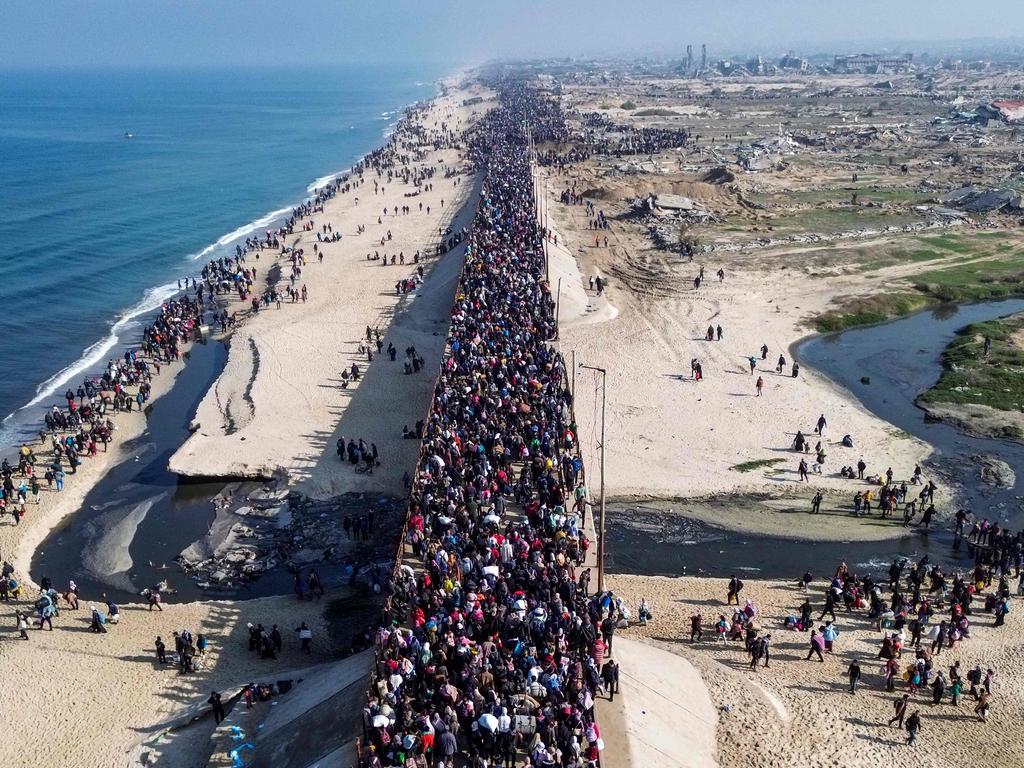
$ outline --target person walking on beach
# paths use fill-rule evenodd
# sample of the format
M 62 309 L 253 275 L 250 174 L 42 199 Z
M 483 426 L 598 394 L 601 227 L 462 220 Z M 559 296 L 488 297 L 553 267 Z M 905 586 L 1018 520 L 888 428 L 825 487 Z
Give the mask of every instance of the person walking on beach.
M 909 703 L 909 694 L 903 694 L 901 697 L 896 699 L 893 704 L 894 708 L 894 716 L 887 722 L 890 727 L 895 724 L 902 729 Z
M 312 632 L 308 627 L 306 623 L 302 622 L 299 628 L 294 629 L 300 640 L 301 650 L 308 655 L 311 655 L 311 650 Z
M 819 514 L 822 501 L 823 501 L 823 492 L 819 489 L 812 498 L 811 506 L 812 510 L 812 514 Z
M 908 734 L 907 745 L 913 747 L 921 727 L 921 719 L 917 710 L 915 710 L 906 721 L 906 729 Z
M 809 482 L 808 467 L 806 460 L 802 458 L 799 463 L 798 467 L 799 481 L 804 482 Z
M 162 665 L 167 664 L 166 649 L 165 644 L 160 636 L 157 636 L 155 642 L 155 647 L 158 663 Z
M 990 693 L 986 691 L 982 691 L 980 695 L 977 703 L 974 709 L 974 713 L 978 715 L 979 719 L 983 722 L 987 721 L 987 718 L 990 707 Z
M 17 609 L 15 613 L 16 625 L 21 639 L 26 640 L 30 639 L 27 630 L 28 630 L 28 622 L 26 614 Z
M 816 630 L 812 629 L 809 641 L 809 650 L 805 660 L 811 660 L 813 655 L 817 655 L 819 661 L 824 663 L 824 659 L 822 654 L 822 650 L 824 646 L 824 641 L 822 637 Z
M 772 639 L 771 633 L 769 633 L 762 638 L 760 638 L 762 657 L 763 657 L 763 665 L 766 669 L 769 665 L 770 657 L 770 650 Z
M 734 575 L 732 575 L 728 584 L 727 599 L 727 605 L 732 604 L 734 600 L 736 605 L 739 605 L 739 594 L 743 587 L 743 582 Z
M 848 667 L 849 688 L 851 695 L 855 695 L 858 683 L 862 675 L 861 668 L 855 658 Z
M 940 671 L 936 676 L 935 680 L 931 684 L 933 692 L 933 704 L 940 704 L 943 698 L 946 686 L 946 682 L 942 672 Z
M 763 378 L 759 375 L 755 383 L 756 391 L 756 396 L 761 398 L 764 384 Z
M 699 641 L 702 637 L 703 633 L 701 625 L 702 621 L 702 616 L 698 613 L 691 616 L 690 619 L 691 623 L 690 642 Z

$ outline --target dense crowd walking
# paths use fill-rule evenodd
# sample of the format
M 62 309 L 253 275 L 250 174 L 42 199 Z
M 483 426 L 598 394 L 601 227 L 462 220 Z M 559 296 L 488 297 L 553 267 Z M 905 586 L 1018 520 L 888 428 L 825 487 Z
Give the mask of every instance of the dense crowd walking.
M 555 334 L 554 303 L 544 277 L 542 233 L 537 223 L 525 123 L 542 132 L 550 112 L 538 94 L 514 82 L 500 87 L 500 107 L 490 112 L 471 135 L 471 155 L 486 174 L 479 207 L 465 250 L 465 263 L 453 311 L 448 351 L 442 363 L 432 408 L 424 428 L 422 457 L 411 485 L 407 532 L 410 554 L 397 572 L 390 608 L 376 636 L 377 660 L 364 717 L 369 745 L 362 758 L 369 768 L 401 764 L 454 766 L 456 760 L 472 759 L 476 765 L 513 764 L 524 753 L 533 766 L 595 765 L 602 743 L 593 712 L 595 695 L 602 684 L 604 641 L 600 628 L 612 606 L 607 595 L 589 595 L 588 572 L 579 573 L 589 545 L 577 513 L 567 510 L 566 489 L 576 488 L 576 445 L 564 362 L 548 342 Z

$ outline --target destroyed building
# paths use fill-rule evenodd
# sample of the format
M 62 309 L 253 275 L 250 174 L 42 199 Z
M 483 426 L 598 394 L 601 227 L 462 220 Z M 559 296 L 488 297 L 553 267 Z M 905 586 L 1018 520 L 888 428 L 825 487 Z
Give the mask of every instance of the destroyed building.
M 913 54 L 883 55 L 861 53 L 834 57 L 834 66 L 837 72 L 874 74 L 884 72 L 901 72 L 906 71 L 911 67 Z
M 1024 123 L 1024 100 L 998 100 L 992 102 L 991 106 L 998 114 L 1001 119 L 1008 123 Z
M 940 198 L 940 202 L 946 206 L 972 213 L 990 213 L 998 211 L 1020 212 L 1022 204 L 1022 198 L 1020 193 L 1011 188 L 989 188 L 973 185 L 955 190 Z
M 778 70 L 795 71 L 805 72 L 809 70 L 809 63 L 807 59 L 802 57 L 796 56 L 791 50 L 778 61 Z

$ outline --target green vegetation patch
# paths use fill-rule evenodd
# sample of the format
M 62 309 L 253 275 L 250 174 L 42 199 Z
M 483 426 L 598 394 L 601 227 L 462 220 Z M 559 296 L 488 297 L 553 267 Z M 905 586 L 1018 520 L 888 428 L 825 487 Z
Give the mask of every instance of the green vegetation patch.
M 763 468 L 769 468 L 781 463 L 785 463 L 787 459 L 779 458 L 767 459 L 750 461 L 731 466 L 730 469 L 740 472 L 748 472 Z
M 669 117 L 678 116 L 679 113 L 667 108 L 648 108 L 636 111 L 634 116 L 647 117 Z M 622 108 L 626 109 L 625 104 Z
M 942 301 L 969 302 L 1004 298 L 1024 294 L 1024 253 L 1003 255 L 999 258 L 958 264 L 950 267 L 923 272 L 915 278 L 914 287 L 918 290 Z
M 853 299 L 844 303 L 840 309 L 830 311 L 815 318 L 813 323 L 816 330 L 823 333 L 828 333 L 842 331 L 850 328 L 880 323 L 892 318 L 904 316 L 924 308 L 936 302 L 928 296 L 914 293 L 893 293 Z
M 627 100 L 621 104 L 621 109 L 629 111 L 634 110 L 638 107 L 632 100 Z
M 971 253 L 976 248 L 976 244 L 971 240 L 981 237 L 981 234 L 976 234 L 971 237 L 966 237 L 962 235 L 953 233 L 948 233 L 935 236 L 921 237 L 920 241 L 931 248 L 936 248 L 963 254 Z
M 913 279 L 914 292 L 901 291 L 845 301 L 837 308 L 816 317 L 812 323 L 819 332 L 835 332 L 858 326 L 868 325 L 903 316 L 937 303 L 970 303 L 1024 296 L 1024 251 L 1016 252 L 988 242 L 983 249 L 974 236 L 966 238 L 954 234 L 921 239 L 931 247 L 908 251 L 894 251 L 864 264 L 866 272 L 901 262 L 920 262 L 950 257 L 944 266 L 922 272 Z
M 1024 316 L 1019 315 L 1010 318 L 973 324 L 961 330 L 943 353 L 942 360 L 944 371 L 936 385 L 921 395 L 918 400 L 925 403 L 979 404 L 1005 411 L 1021 411 L 1024 406 L 1024 350 L 1015 335 L 1024 328 Z M 984 352 L 984 340 L 987 336 L 992 342 L 987 357 Z

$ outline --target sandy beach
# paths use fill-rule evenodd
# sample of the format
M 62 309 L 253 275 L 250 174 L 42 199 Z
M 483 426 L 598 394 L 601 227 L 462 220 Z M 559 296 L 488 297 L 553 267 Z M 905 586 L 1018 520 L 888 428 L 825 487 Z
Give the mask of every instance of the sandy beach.
M 268 251 L 248 264 L 307 295 L 254 311 L 230 334 L 227 364 L 192 416 L 193 433 L 169 460 L 171 471 L 189 477 L 269 480 L 280 494 L 326 502 L 348 492 L 406 499 L 416 472 L 410 515 L 422 504 L 433 549 L 425 555 L 408 540 L 383 633 L 393 633 L 420 614 L 466 607 L 447 580 L 451 568 L 461 580 L 489 561 L 492 580 L 464 581 L 473 603 L 497 584 L 529 590 L 547 578 L 546 599 L 578 609 L 565 529 L 591 545 L 597 537 L 592 513 L 585 523 L 534 521 L 519 501 L 495 521 L 466 512 L 463 467 L 477 471 L 476 490 L 507 495 L 518 477 L 527 499 L 568 507 L 574 483 L 560 487 L 574 454 L 560 443 L 571 401 L 591 502 L 596 500 L 602 397 L 607 398 L 605 493 L 623 517 L 640 506 L 661 525 L 674 515 L 739 532 L 822 542 L 881 542 L 911 534 L 897 521 L 851 517 L 851 498 L 880 484 L 835 473 L 864 459 L 871 477 L 892 468 L 895 482 L 908 481 L 933 448 L 870 412 L 854 395 L 808 365 L 791 375 L 794 350 L 820 317 L 848 299 L 912 276 L 921 264 L 885 264 L 867 274 L 849 266 L 822 277 L 797 268 L 813 249 L 794 244 L 700 251 L 692 258 L 652 245 L 650 231 L 634 220 L 633 201 L 659 187 L 737 212 L 743 197 L 676 169 L 619 174 L 590 161 L 531 169 L 542 194 L 538 216 L 547 226 L 548 263 L 540 263 L 533 224 L 503 230 L 509 212 L 484 204 L 490 230 L 470 262 L 483 277 L 455 302 L 467 249 L 449 238 L 462 234 L 476 214 L 484 177 L 456 137 L 498 105 L 490 89 L 468 80 L 446 82 L 443 93 L 401 127 L 394 162 L 300 220 L 285 244 L 304 253 L 301 271 L 290 284 L 288 256 Z M 1024 757 L 1018 723 L 1022 658 L 1015 610 L 1002 628 L 977 609 L 968 640 L 936 657 L 936 667 L 983 665 L 997 669 L 992 715 L 983 732 L 970 703 L 932 705 L 927 692 L 914 695 L 925 724 L 917 748 L 906 750 L 904 731 L 886 728 L 894 694 L 882 691 L 877 654 L 883 635 L 862 612 L 839 612 L 837 648 L 821 662 L 803 660 L 808 638 L 783 625 L 806 597 L 792 582 L 749 579 L 742 593 L 758 607 L 758 627 L 773 634 L 771 666 L 751 670 L 741 643 L 718 645 L 710 627 L 725 608 L 725 579 L 616 574 L 606 585 L 634 614 L 608 654 L 621 666 L 619 696 L 597 701 L 606 768 L 809 764 L 939 766 L 953 762 L 1003 764 Z M 105 634 L 89 633 L 88 606 L 101 596 L 84 594 L 79 611 L 61 610 L 53 632 L 32 629 L 26 641 L 9 624 L 0 637 L 0 677 L 31 683 L 5 686 L 0 701 L 8 728 L 33 735 L 45 720 L 59 732 L 36 747 L 9 741 L 0 751 L 4 764 L 201 766 L 231 749 L 230 725 L 282 735 L 317 706 L 343 713 L 353 738 L 361 717 L 370 654 L 339 661 L 352 635 L 372 622 L 384 598 L 334 586 L 320 602 L 281 597 L 166 605 L 161 613 L 140 605 L 121 605 L 122 621 Z M 120 416 L 110 451 L 86 462 L 61 494 L 45 491 L 19 526 L 0 524 L 0 550 L 27 589 L 17 607 L 31 611 L 30 561 L 47 534 L 73 513 L 108 467 L 132 458 L 129 441 L 144 432 L 145 416 Z M 219 731 L 208 716 L 180 728 L 214 690 L 236 691 L 253 680 L 312 680 L 297 695 L 251 711 L 236 707 Z M 154 663 L 153 640 L 187 628 L 211 641 L 201 672 L 186 676 Z M 247 650 L 248 622 L 280 627 L 286 639 L 279 661 L 262 660 Z M 417 467 L 422 440 L 402 435 L 428 416 L 442 364 L 438 409 L 461 403 L 428 438 L 430 460 Z M 494 446 L 521 448 L 502 494 L 481 457 Z M 791 448 L 798 429 L 828 455 L 822 471 L 801 482 L 796 463 L 816 457 Z M 380 452 L 371 474 L 338 457 L 336 444 L 362 440 Z M 372 710 L 407 682 L 389 673 L 373 672 Z M 497 184 L 488 191 L 532 223 L 533 201 L 522 188 L 504 200 Z M 581 630 L 570 654 L 586 651 L 571 686 L 601 649 Z M 570 397 L 537 329 L 542 326 L 566 361 Z M 498 522 L 529 532 L 499 556 Z M 862 690 L 851 696 L 844 675 L 855 658 L 865 670 Z M 302 654 L 294 630 L 305 621 L 313 632 L 312 654 Z M 692 615 L 701 613 L 706 638 L 692 645 L 686 638 Z M 178 363 L 155 379 L 154 402 L 172 386 Z M 516 304 L 493 302 L 498 279 L 514 286 Z M 522 116 L 490 138 L 513 147 Z M 817 614 L 829 574 L 818 574 L 810 593 Z M 486 542 L 473 561 L 460 546 L 483 532 Z M 332 757 L 346 766 L 352 759 L 348 733 Z M 533 614 L 534 634 L 550 631 L 542 604 Z M 952 490 L 939 483 L 940 516 L 949 514 Z M 645 626 L 634 621 L 642 598 L 654 614 Z M 703 117 L 711 111 L 682 103 L 676 115 Z M 892 237 L 863 238 L 864 248 L 892 246 Z M 576 562 L 581 569 L 597 566 L 593 546 Z M 383 714 L 389 739 L 406 727 Z M 810 497 L 822 491 L 822 514 L 810 514 Z M 543 296 L 549 288 L 557 302 L 557 325 Z M 607 369 L 607 392 L 596 374 L 580 365 Z M 393 661 L 410 646 L 385 643 Z M 68 673 L 80 678 L 76 695 L 67 695 Z M 447 348 L 454 327 L 472 332 Z M 576 188 L 595 209 L 567 199 Z M 594 750 L 584 725 L 577 747 Z M 531 170 L 519 156 L 512 167 L 528 178 Z M 584 617 L 602 628 L 603 607 Z M 596 208 L 613 223 L 594 228 Z M 465 623 L 482 632 L 484 612 Z M 480 352 L 481 341 L 509 350 Z M 343 234 L 340 241 L 317 240 L 327 232 Z
M 587 293 L 589 301 L 562 325 L 560 348 L 575 352 L 578 362 L 608 369 L 606 488 L 610 498 L 704 497 L 724 493 L 814 494 L 798 485 L 797 458 L 790 447 L 798 429 L 816 441 L 815 424 L 821 414 L 827 418 L 826 444 L 829 466 L 854 465 L 863 456 L 875 473 L 892 466 L 898 478 L 909 479 L 914 465 L 929 456 L 930 448 L 878 419 L 846 391 L 811 369 L 803 366 L 797 378 L 776 373 L 775 362 L 780 353 L 792 361 L 791 347 L 807 336 L 806 317 L 827 307 L 835 296 L 857 289 L 855 280 L 815 281 L 739 259 L 698 259 L 690 263 L 650 247 L 639 228 L 617 226 L 607 232 L 609 247 L 594 247 L 584 207 L 561 205 L 556 195 L 574 181 L 587 184 L 573 173 L 545 177 L 549 222 L 566 254 L 574 254 L 583 283 L 563 282 L 563 292 Z M 580 434 L 590 464 L 594 464 L 599 420 L 595 375 L 578 373 Z M 815 475 L 808 487 L 854 494 L 854 486 L 847 480 Z M 601 297 L 588 289 L 589 276 L 603 275 L 609 286 Z M 703 366 L 704 380 L 696 383 L 690 376 L 690 359 L 698 358 Z M 704 341 L 705 329 L 722 325 L 722 341 Z M 776 462 L 750 471 L 737 470 L 746 462 Z M 754 382 L 759 375 L 765 380 L 764 396 L 756 397 Z M 691 284 L 703 265 L 706 278 L 698 291 Z M 845 434 L 853 435 L 855 447 L 847 450 L 839 442 Z M 757 371 L 751 375 L 747 357 L 757 357 Z M 769 346 L 768 360 L 761 361 L 761 345 Z M 785 252 L 776 257 L 780 261 L 799 257 Z M 720 267 L 727 273 L 723 282 L 714 275 Z
M 344 236 L 340 242 L 321 244 L 322 264 L 312 256 L 316 231 L 301 232 L 289 238 L 289 246 L 305 249 L 307 264 L 299 281 L 309 289 L 307 302 L 259 312 L 233 339 L 226 369 L 197 409 L 197 431 L 170 460 L 173 471 L 191 476 L 283 477 L 305 495 L 322 498 L 353 490 L 401 496 L 403 474 L 411 470 L 418 452 L 418 441 L 402 439 L 402 429 L 424 418 L 433 389 L 431 374 L 439 365 L 461 260 L 461 248 L 436 255 L 441 230 L 459 231 L 469 223 L 478 187 L 457 149 L 430 150 L 408 167 L 435 169 L 430 191 L 408 182 L 381 180 L 384 192 L 375 195 L 371 172 L 362 186 L 326 201 L 323 213 L 310 217 L 318 230 L 327 224 Z M 462 130 L 488 107 L 485 103 L 463 108 L 462 101 L 483 92 L 478 90 L 452 90 L 415 119 L 427 134 L 440 133 L 442 122 L 453 130 Z M 382 462 L 372 475 L 358 475 L 335 455 L 335 444 L 340 437 L 375 443 Z M 394 344 L 398 351 L 395 363 L 371 344 L 372 362 L 358 348 L 366 343 L 366 327 L 380 332 L 382 345 Z M 424 269 L 424 283 L 412 293 L 397 293 L 395 283 L 415 276 L 418 266 Z M 404 374 L 405 350 L 411 346 L 425 362 L 423 372 Z M 361 380 L 344 385 L 340 373 L 355 364 L 361 368 Z M 403 141 L 403 153 L 418 147 L 412 138 Z M 394 213 L 395 207 L 412 206 L 410 214 Z M 389 261 L 367 260 L 374 253 Z M 417 250 L 421 255 L 418 265 L 412 263 Z M 401 252 L 403 263 L 390 263 Z
M 352 195 L 332 197 L 316 226 L 330 223 L 345 234 L 341 242 L 324 244 L 322 265 L 311 254 L 316 232 L 299 231 L 290 243 L 306 249 L 307 264 L 301 279 L 309 289 L 309 300 L 260 311 L 231 332 L 228 366 L 199 408 L 199 429 L 171 464 L 184 474 L 227 476 L 285 476 L 306 494 L 331 496 L 348 489 L 401 495 L 403 473 L 413 471 L 419 441 L 402 439 L 402 425 L 412 426 L 425 414 L 443 345 L 460 262 L 458 248 L 437 257 L 438 227 L 456 231 L 467 223 L 478 188 L 457 151 L 426 149 L 417 167 L 436 167 L 433 191 L 407 198 L 412 187 L 396 180 L 375 198 L 371 183 Z M 375 604 L 360 596 L 359 617 L 334 639 L 323 609 L 332 601 L 344 606 L 353 599 L 348 590 L 336 587 L 320 602 L 297 602 L 293 596 L 164 605 L 164 612 L 149 611 L 145 605 L 120 605 L 122 622 L 101 636 L 88 632 L 90 601 L 102 605 L 99 595 L 83 595 L 79 611 L 62 610 L 51 631 L 30 630 L 30 640 L 20 640 L 10 618 L 0 643 L 0 674 L 7 680 L 32 680 L 30 687 L 6 686 L 0 700 L 8 731 L 30 737 L 45 718 L 57 732 L 35 743 L 8 741 L 0 750 L 0 760 L 13 767 L 41 762 L 69 766 L 158 764 L 183 767 L 205 765 L 213 747 L 214 724 L 209 715 L 183 731 L 164 733 L 164 727 L 217 690 L 236 690 L 254 679 L 286 679 L 292 671 L 335 660 Z M 34 588 L 27 575 L 32 554 L 48 533 L 76 509 L 107 468 L 132 457 L 126 443 L 142 434 L 146 416 L 138 411 L 116 416 L 117 433 L 108 451 L 85 461 L 60 494 L 43 489 L 40 505 L 29 504 L 21 525 L 0 524 L 0 548 L 25 590 L 18 606 L 31 613 Z M 210 647 L 200 673 L 185 676 L 156 664 L 152 641 L 159 634 L 173 648 L 172 631 L 185 629 L 208 636 Z M 463 109 L 461 100 L 484 92 L 450 89 L 419 116 L 428 127 L 443 121 L 453 130 L 462 131 L 487 108 L 487 102 Z M 377 443 L 382 455 L 381 470 L 364 477 L 338 462 L 333 445 L 341 433 Z M 261 661 L 246 651 L 247 622 L 279 625 L 285 637 L 284 655 L 276 662 Z M 376 355 L 369 367 L 355 349 L 369 324 L 398 346 L 398 362 Z M 396 296 L 395 281 L 414 276 L 413 253 L 419 249 L 426 282 L 414 292 Z M 166 365 L 154 380 L 151 405 L 171 387 L 181 363 Z M 301 654 L 293 629 L 304 621 L 313 629 L 313 656 Z M 341 389 L 340 370 L 358 360 L 365 371 L 360 383 Z M 402 375 L 402 363 L 408 345 L 426 361 L 420 374 Z M 365 256 L 376 251 L 405 255 L 405 264 L 385 267 Z M 258 294 L 274 261 L 269 252 L 256 263 Z M 377 225 L 383 207 L 405 204 L 417 211 L 405 216 L 390 214 Z M 84 678 L 75 695 L 68 695 L 65 676 L 69 670 Z M 383 246 L 378 242 L 390 228 L 392 239 Z M 53 574 L 57 587 L 64 588 L 63 575 Z M 38 673 L 42 659 L 53 674 Z M 229 435 L 224 422 L 229 410 L 232 422 Z M 251 398 L 252 412 L 238 409 Z M 445 168 L 458 174 L 444 179 Z
M 808 646 L 807 635 L 781 626 L 784 618 L 798 613 L 805 594 L 794 583 L 748 581 L 740 599 L 752 599 L 759 608 L 758 626 L 772 635 L 770 667 L 751 671 L 741 641 L 724 646 L 715 641 L 711 624 L 725 612 L 726 579 L 614 576 L 609 587 L 632 606 L 646 597 L 655 616 L 652 622 L 623 631 L 623 636 L 682 657 L 696 668 L 717 710 L 717 760 L 720 765 L 776 766 L 789 762 L 795 752 L 825 764 L 867 766 L 883 763 L 896 766 L 941 766 L 956 762 L 1008 765 L 1020 760 L 1024 747 L 1014 723 L 1019 719 L 1020 676 L 1013 673 L 1023 661 L 1018 641 L 1021 618 L 1009 615 L 1005 627 L 992 628 L 992 617 L 977 611 L 970 639 L 936 656 L 936 667 L 944 671 L 957 660 L 965 670 L 979 664 L 1009 673 L 999 674 L 988 724 L 982 726 L 973 712 L 974 702 L 967 695 L 957 709 L 951 705 L 948 692 L 942 704 L 932 705 L 930 690 L 912 696 L 911 709 L 921 710 L 922 734 L 916 749 L 905 749 L 906 733 L 886 725 L 896 693 L 886 693 L 877 655 L 883 635 L 863 615 L 838 612 L 839 639 L 824 663 L 804 660 Z M 860 690 L 852 697 L 848 691 L 847 667 L 856 658 L 864 671 Z M 690 617 L 698 612 L 704 620 L 704 638 L 693 645 L 688 642 Z M 812 601 L 819 611 L 822 581 L 812 586 Z M 985 737 L 989 732 L 1002 734 L 997 741 Z

